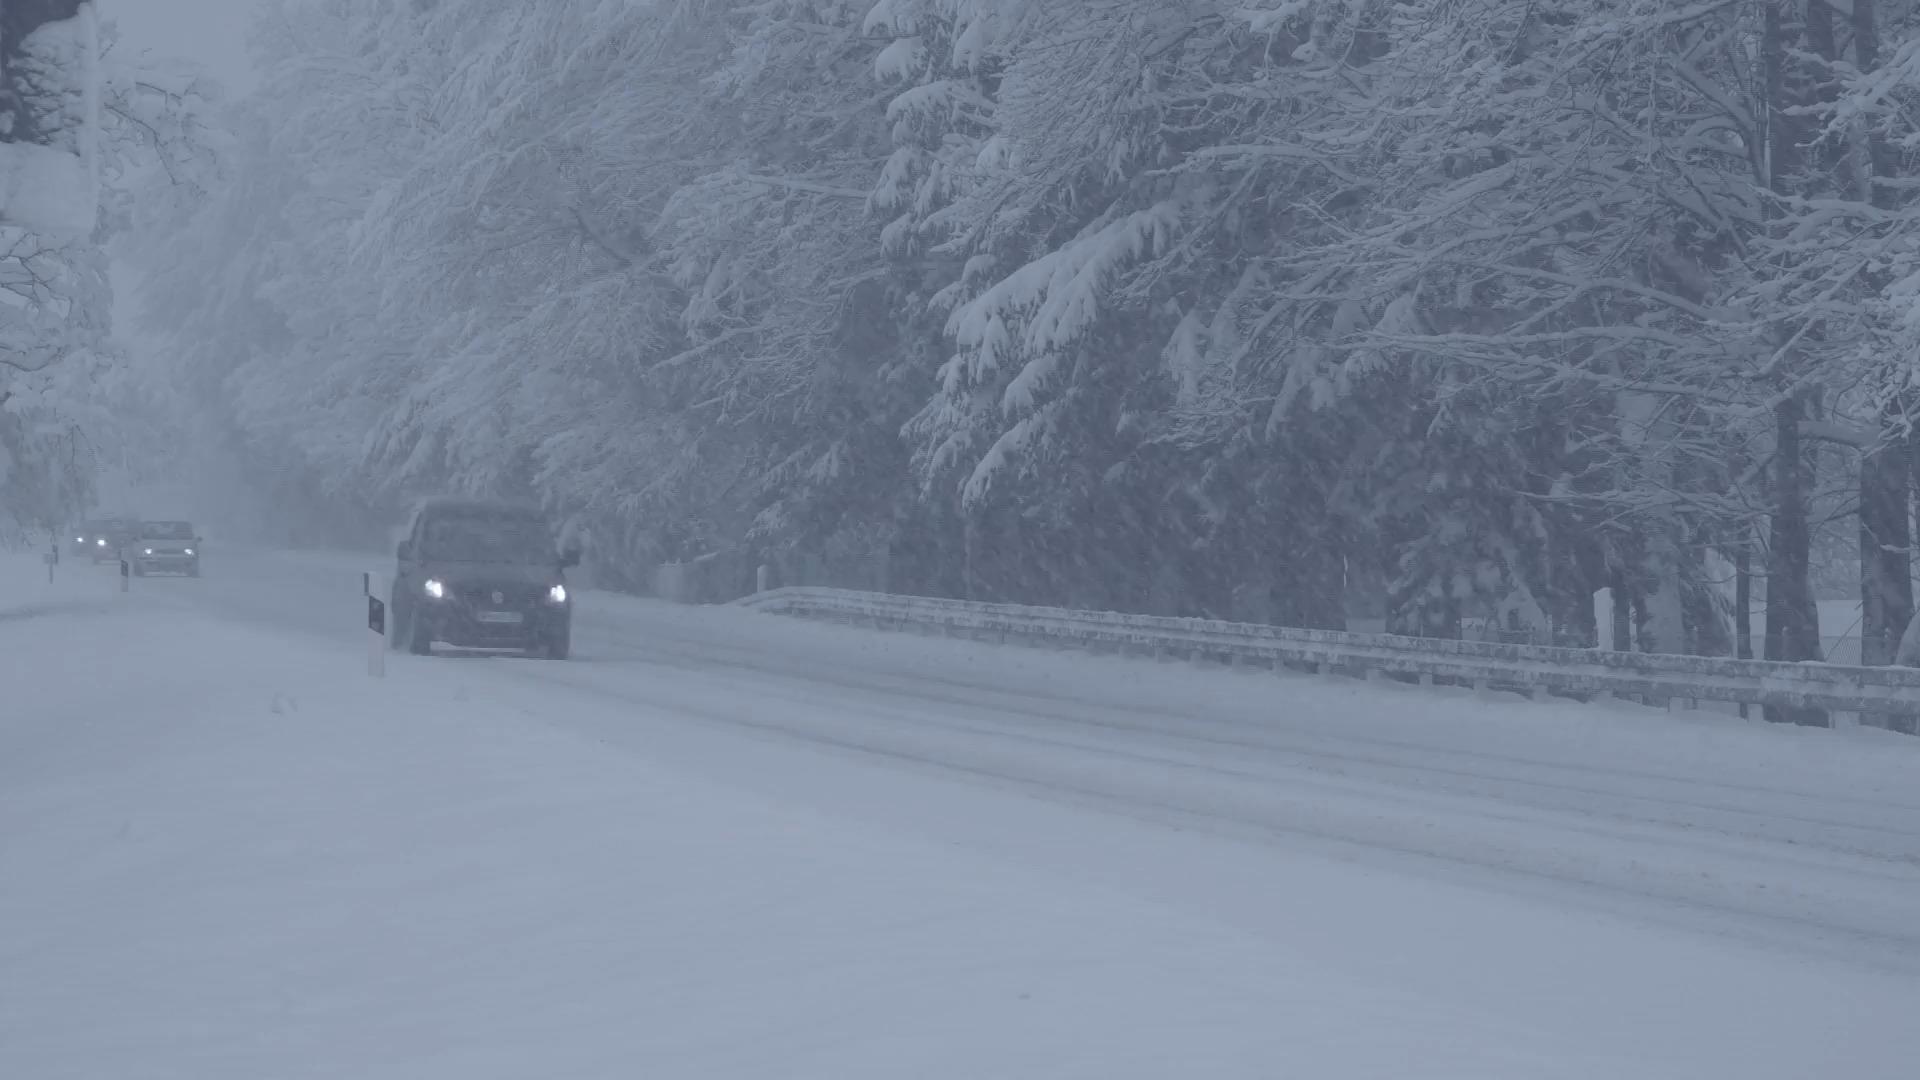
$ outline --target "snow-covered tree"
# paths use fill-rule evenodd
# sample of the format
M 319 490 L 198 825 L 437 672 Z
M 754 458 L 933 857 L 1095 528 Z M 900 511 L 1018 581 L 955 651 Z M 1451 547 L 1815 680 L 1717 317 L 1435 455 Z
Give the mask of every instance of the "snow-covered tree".
M 112 341 L 106 247 L 128 232 L 137 217 L 171 214 L 208 176 L 218 139 L 204 123 L 214 95 L 204 80 L 178 67 L 158 68 L 112 54 L 113 28 L 96 26 L 90 4 L 8 3 L 0 15 L 0 222 L 0 528 L 56 528 L 85 507 L 101 451 L 114 451 L 125 426 L 107 420 L 115 395 L 127 387 L 124 356 Z

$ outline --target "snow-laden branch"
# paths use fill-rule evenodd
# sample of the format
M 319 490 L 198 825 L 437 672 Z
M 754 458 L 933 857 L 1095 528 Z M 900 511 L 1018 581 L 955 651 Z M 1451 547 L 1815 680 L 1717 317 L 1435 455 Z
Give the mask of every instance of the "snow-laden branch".
M 70 0 L 40 6 L 8 23 L 8 30 L 25 29 L 24 37 L 6 43 L 8 64 L 0 70 L 8 85 L 0 86 L 0 222 L 55 236 L 84 237 L 92 232 L 98 213 L 99 50 L 94 6 L 84 0 Z M 17 23 L 36 16 L 44 21 Z

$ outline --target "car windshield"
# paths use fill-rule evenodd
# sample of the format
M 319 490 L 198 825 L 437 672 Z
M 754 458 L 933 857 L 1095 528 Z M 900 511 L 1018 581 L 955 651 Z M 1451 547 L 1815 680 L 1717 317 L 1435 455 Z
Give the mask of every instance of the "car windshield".
M 151 539 L 166 539 L 189 540 L 194 536 L 191 522 L 153 522 L 142 525 L 142 536 Z
M 438 518 L 429 522 L 425 531 L 423 555 L 428 558 L 451 561 L 511 563 L 539 563 L 551 560 L 555 549 L 551 535 L 542 521 L 519 516 L 474 514 Z

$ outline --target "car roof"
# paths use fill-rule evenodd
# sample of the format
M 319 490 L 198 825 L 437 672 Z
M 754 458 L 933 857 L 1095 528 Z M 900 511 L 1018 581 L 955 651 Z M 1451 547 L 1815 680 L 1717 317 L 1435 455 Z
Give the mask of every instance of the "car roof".
M 481 514 L 530 518 L 545 521 L 546 513 L 540 505 L 531 501 L 464 497 L 436 497 L 417 502 L 414 513 L 415 518 L 431 516 Z

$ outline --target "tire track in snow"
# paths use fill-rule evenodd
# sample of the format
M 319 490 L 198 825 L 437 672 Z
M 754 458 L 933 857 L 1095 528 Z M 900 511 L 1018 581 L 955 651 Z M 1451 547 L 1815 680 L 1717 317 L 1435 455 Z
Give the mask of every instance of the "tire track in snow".
M 584 676 L 591 667 L 565 671 L 539 665 L 504 664 L 493 667 L 518 682 L 570 690 L 841 753 L 911 765 L 1053 801 L 1067 800 L 1142 821 L 1200 827 L 1242 839 L 1303 839 L 1334 844 L 1366 857 L 1384 854 L 1456 870 L 1467 869 L 1569 889 L 1571 898 L 1634 916 L 1666 920 L 1685 909 L 1688 928 L 1727 933 L 1736 919 L 1747 934 L 1776 945 L 1830 951 L 1904 971 L 1920 971 L 1920 937 L 1903 916 L 1920 890 L 1920 874 L 1836 873 L 1833 867 L 1820 868 L 1826 889 L 1796 885 L 1792 859 L 1746 856 L 1735 866 L 1723 851 L 1715 872 L 1696 867 L 1681 836 L 1627 835 L 1594 826 L 1568 828 L 1564 824 L 1444 806 L 1441 813 L 1392 815 L 1381 809 L 1408 800 L 1378 789 L 1361 795 L 1293 774 L 1244 773 L 1150 758 L 1127 763 L 1205 773 L 1210 783 L 1172 793 L 1152 778 L 1101 770 L 1091 758 L 1125 759 L 1112 748 L 1071 745 L 1072 761 L 982 744 L 1005 732 L 942 723 L 934 735 L 960 739 L 928 746 L 923 714 L 834 699 L 806 701 L 846 716 L 836 727 L 809 710 L 810 721 L 796 721 L 792 691 L 753 690 L 731 681 L 724 694 L 669 691 L 671 683 L 650 675 L 614 686 Z M 643 662 L 634 666 L 680 671 L 675 665 Z M 1603 844 L 1567 843 L 1583 834 Z M 596 727 L 602 738 L 619 735 Z

